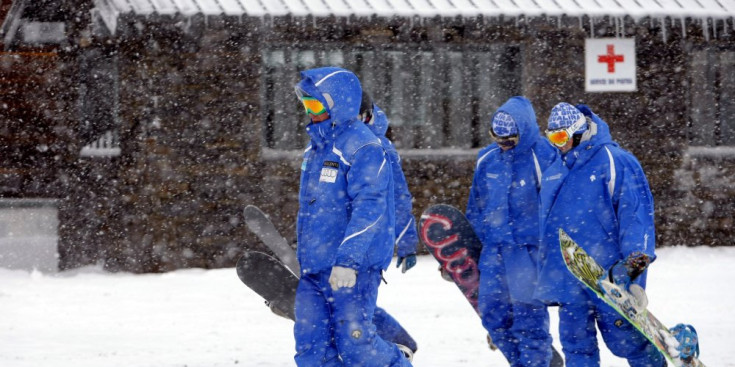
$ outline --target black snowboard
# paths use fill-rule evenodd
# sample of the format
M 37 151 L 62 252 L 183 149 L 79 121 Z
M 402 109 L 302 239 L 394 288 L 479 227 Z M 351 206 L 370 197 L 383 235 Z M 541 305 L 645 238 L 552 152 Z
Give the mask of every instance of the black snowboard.
M 419 236 L 434 258 L 438 261 L 443 272 L 451 278 L 479 316 L 478 308 L 477 308 L 480 273 L 478 265 L 482 244 L 464 214 L 455 207 L 444 204 L 440 204 L 429 207 L 422 213 L 419 223 Z M 551 367 L 561 367 L 565 364 L 560 354 L 552 347 L 552 356 Z M 497 286 L 503 290 L 509 304 L 510 298 L 506 283 L 499 282 Z
M 282 262 L 267 254 L 256 251 L 246 251 L 236 264 L 237 275 L 243 283 L 265 299 L 266 303 L 274 313 L 295 321 L 294 311 L 294 307 L 296 288 L 298 284 L 298 278 Z

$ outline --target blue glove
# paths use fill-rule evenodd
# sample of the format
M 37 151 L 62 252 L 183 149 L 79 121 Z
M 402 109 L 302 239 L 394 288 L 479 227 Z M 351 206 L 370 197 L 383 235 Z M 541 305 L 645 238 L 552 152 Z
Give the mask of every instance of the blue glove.
M 416 256 L 416 254 L 410 254 L 403 257 L 398 257 L 398 259 L 396 263 L 396 268 L 401 267 L 402 263 L 403 264 L 402 269 L 401 268 L 402 273 L 406 273 L 409 269 L 415 266 L 417 261 Z
M 651 261 L 649 256 L 639 251 L 632 253 L 625 258 L 616 262 L 609 270 L 609 280 L 620 286 L 624 286 L 626 290 L 632 282 L 645 271 Z

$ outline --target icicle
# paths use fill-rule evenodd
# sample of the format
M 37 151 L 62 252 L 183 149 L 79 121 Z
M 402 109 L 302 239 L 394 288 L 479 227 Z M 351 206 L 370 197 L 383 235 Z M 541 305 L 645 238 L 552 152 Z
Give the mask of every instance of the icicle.
M 701 28 L 705 37 L 705 39 L 708 43 L 710 39 L 709 28 L 709 23 L 707 20 L 707 19 L 700 18 L 701 24 Z
M 661 18 L 661 25 L 663 42 L 666 43 L 667 41 L 667 31 L 666 18 L 664 17 L 665 18 Z
M 714 17 L 712 20 L 713 38 L 717 39 L 717 25 L 716 23 L 717 21 Z
M 615 38 L 619 38 L 618 33 L 618 18 L 614 16 L 610 15 L 606 15 L 605 18 L 607 19 L 608 23 L 613 29 L 614 36 Z
M 590 30 L 591 38 L 595 38 L 594 29 L 594 18 L 590 16 Z
M 682 35 L 682 39 L 686 39 L 686 21 L 684 17 L 681 17 L 680 20 Z

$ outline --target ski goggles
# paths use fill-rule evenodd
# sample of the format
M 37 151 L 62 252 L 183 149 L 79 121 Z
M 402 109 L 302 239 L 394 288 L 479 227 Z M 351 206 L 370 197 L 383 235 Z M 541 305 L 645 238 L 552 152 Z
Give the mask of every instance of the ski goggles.
M 586 123 L 586 119 L 583 115 L 582 117 L 569 127 L 563 129 L 551 130 L 546 130 L 545 133 L 550 142 L 558 147 L 563 147 L 572 137 L 575 132 L 581 128 Z
M 495 134 L 491 128 L 490 130 L 490 134 L 497 144 L 503 147 L 511 148 L 516 146 L 518 144 L 519 140 L 519 135 L 516 134 L 502 137 Z
M 299 98 L 302 102 L 305 109 L 306 115 L 311 114 L 317 116 L 326 113 L 326 109 L 324 105 L 317 99 L 306 94 L 298 88 L 296 88 L 295 92 Z

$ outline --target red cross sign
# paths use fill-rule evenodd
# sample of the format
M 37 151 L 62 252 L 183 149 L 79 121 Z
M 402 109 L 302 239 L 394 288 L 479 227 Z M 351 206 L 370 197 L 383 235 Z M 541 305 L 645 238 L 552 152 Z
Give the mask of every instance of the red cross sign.
M 598 55 L 598 62 L 603 63 L 607 63 L 607 69 L 609 73 L 615 73 L 615 62 L 624 62 L 624 55 L 614 53 L 614 45 L 608 43 L 607 48 L 607 54 L 602 55 Z
M 629 92 L 637 90 L 636 71 L 636 50 L 634 38 L 598 38 L 585 40 L 585 92 Z

